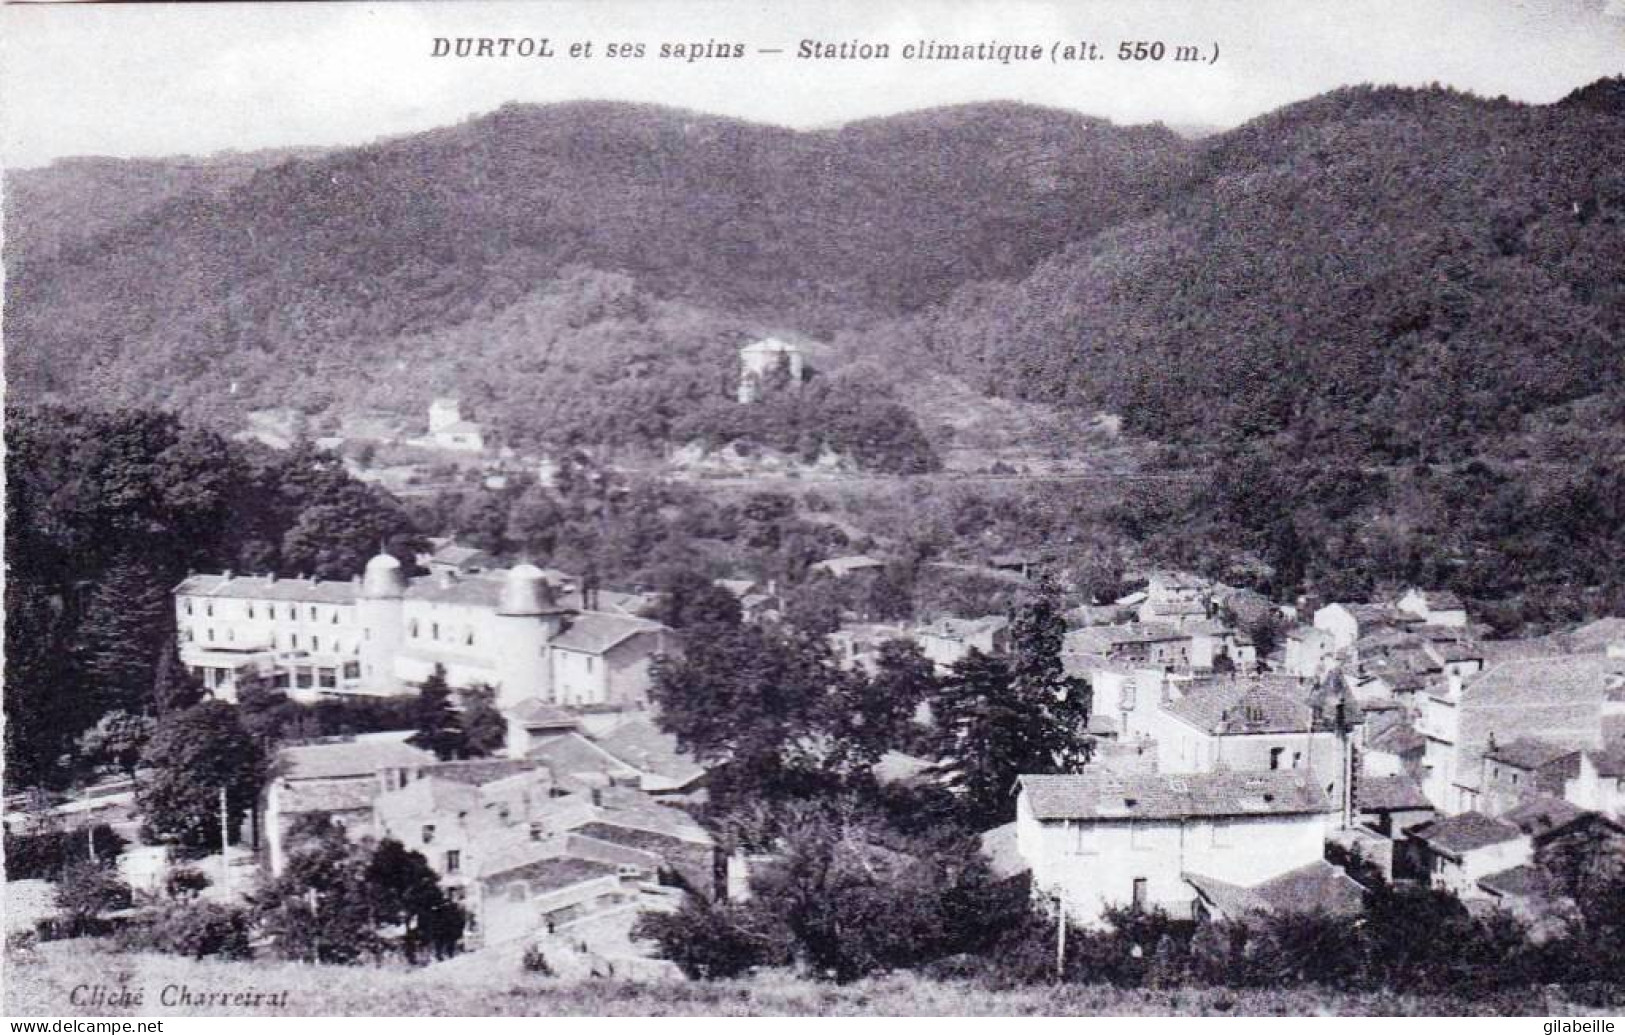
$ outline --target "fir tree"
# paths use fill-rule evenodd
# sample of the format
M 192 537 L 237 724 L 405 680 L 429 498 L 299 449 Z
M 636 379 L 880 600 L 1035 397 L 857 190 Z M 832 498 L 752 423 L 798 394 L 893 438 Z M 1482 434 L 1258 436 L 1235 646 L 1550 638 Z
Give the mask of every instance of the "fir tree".
M 1017 776 L 1072 771 L 1087 761 L 1088 747 L 1081 734 L 1087 718 L 1088 692 L 1084 682 L 1065 676 L 1060 656 L 1065 629 L 1052 587 L 1045 585 L 1014 616 L 1011 627 L 1011 650 L 1008 658 L 985 655 L 974 649 L 953 668 L 932 707 L 938 723 L 938 750 L 944 761 L 951 788 L 962 796 L 969 818 L 984 825 L 1008 820 L 1015 804 L 1011 792 Z
M 462 721 L 451 702 L 451 692 L 443 665 L 437 664 L 432 673 L 420 687 L 415 710 L 416 732 L 407 742 L 434 753 L 442 762 L 464 754 L 466 737 Z
M 505 745 L 507 733 L 507 722 L 496 705 L 496 690 L 488 685 L 481 684 L 461 691 L 459 697 L 462 707 L 460 722 L 462 733 L 461 751 L 472 758 L 493 755 Z
M 91 589 L 79 631 L 81 668 L 90 681 L 92 694 L 101 711 L 120 709 L 134 713 L 150 712 L 160 656 L 175 638 L 168 579 L 146 559 L 134 553 L 122 553 L 110 565 Z

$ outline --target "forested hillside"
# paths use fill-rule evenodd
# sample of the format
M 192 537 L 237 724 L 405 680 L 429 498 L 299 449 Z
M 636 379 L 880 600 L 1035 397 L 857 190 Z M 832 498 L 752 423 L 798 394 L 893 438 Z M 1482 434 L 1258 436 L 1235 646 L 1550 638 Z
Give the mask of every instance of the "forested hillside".
M 1067 543 L 1122 538 L 1153 558 L 1256 584 L 1284 598 L 1306 591 L 1354 596 L 1397 581 L 1449 585 L 1510 631 L 1625 608 L 1625 114 L 1621 80 L 1603 80 L 1545 107 L 1424 88 L 1346 87 L 1198 141 L 1019 105 L 975 105 L 803 133 L 664 109 L 593 103 L 507 108 L 453 128 L 266 166 L 241 183 L 130 193 L 128 214 L 113 219 L 107 192 L 89 191 L 83 228 L 8 238 L 7 373 L 15 399 L 169 406 L 202 425 L 233 429 L 252 407 L 293 404 L 316 416 L 373 406 L 413 414 L 433 395 L 456 394 L 507 441 L 525 445 L 655 448 L 741 436 L 804 456 L 846 442 L 874 469 L 904 473 L 934 469 L 938 457 L 898 401 L 946 374 L 994 396 L 1118 414 L 1133 437 L 1163 443 L 1162 464 L 1187 476 L 1134 488 L 1107 531 L 1076 516 Z M 833 341 L 805 397 L 741 412 L 730 402 L 737 345 L 767 331 Z M 61 223 L 84 172 L 70 163 L 30 175 Z M 1011 526 L 993 538 L 1027 549 L 1039 532 Z
M 1153 215 L 1131 220 L 1061 251 L 1022 281 L 968 289 L 897 335 L 995 393 L 1102 408 L 1123 414 L 1130 428 L 1158 439 L 1205 443 L 1285 437 L 1296 454 L 1391 461 L 1461 459 L 1520 430 L 1527 415 L 1617 388 L 1625 368 L 1625 123 L 1618 109 L 1579 100 L 1537 108 L 1435 90 L 1351 88 L 1288 107 L 1209 141 L 1186 190 Z
M 65 401 L 169 403 L 212 417 L 233 380 L 240 386 L 232 408 L 285 397 L 289 378 L 318 371 L 330 395 L 343 400 L 378 376 L 375 354 L 462 328 L 464 337 L 488 321 L 510 333 L 484 336 L 504 363 L 542 361 L 548 342 L 528 339 L 507 310 L 560 290 L 572 269 L 630 277 L 638 290 L 737 321 L 822 333 L 909 311 L 976 279 L 1020 276 L 1057 247 L 1155 205 L 1176 182 L 1190 146 L 1161 128 L 1122 129 L 1076 115 L 1011 105 L 970 106 L 803 133 L 671 110 L 598 103 L 510 107 L 455 127 L 263 169 L 233 191 L 188 191 L 103 231 L 82 247 L 54 251 L 29 234 L 11 243 L 7 314 L 11 386 L 23 398 L 54 391 Z M 711 344 L 730 363 L 738 331 Z M 649 358 L 663 372 L 671 368 L 657 348 Z

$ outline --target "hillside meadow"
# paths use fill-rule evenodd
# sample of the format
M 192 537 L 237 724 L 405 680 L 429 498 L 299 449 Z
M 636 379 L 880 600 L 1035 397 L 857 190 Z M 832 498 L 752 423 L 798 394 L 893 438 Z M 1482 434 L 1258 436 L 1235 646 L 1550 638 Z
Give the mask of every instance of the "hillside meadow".
M 7 954 L 4 1009 L 9 1016 L 176 1015 L 400 1015 L 404 1016 L 651 1015 L 752 1016 L 756 1015 L 1261 1016 L 1349 1015 L 1364 1016 L 1497 1015 L 1548 1016 L 1586 1012 L 1586 1008 L 1538 992 L 1487 1000 L 1318 991 L 1240 991 L 1221 988 L 1133 989 L 1080 985 L 992 989 L 970 981 L 940 981 L 903 973 L 840 986 L 770 972 L 748 979 L 716 982 L 576 980 L 540 977 L 496 968 L 477 976 L 460 967 L 455 982 L 435 979 L 432 972 L 405 968 L 323 967 L 288 963 L 195 961 L 169 956 L 117 952 L 94 942 L 65 941 Z M 185 986 L 189 993 L 267 993 L 282 1005 L 164 1007 L 157 1005 L 165 987 Z M 75 1005 L 74 989 L 82 1002 L 99 986 L 109 997 L 121 988 L 143 992 L 140 1008 Z

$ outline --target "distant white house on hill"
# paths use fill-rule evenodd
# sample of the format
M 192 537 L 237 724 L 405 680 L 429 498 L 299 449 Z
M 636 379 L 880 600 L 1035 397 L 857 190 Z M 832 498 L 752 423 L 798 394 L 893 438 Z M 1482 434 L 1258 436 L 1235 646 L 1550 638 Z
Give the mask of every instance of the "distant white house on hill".
M 804 354 L 800 346 L 775 338 L 767 338 L 742 347 L 740 351 L 741 370 L 737 397 L 740 404 L 749 404 L 761 397 L 763 384 L 776 372 L 781 370 L 792 384 L 801 384 L 805 378 Z
M 471 452 L 482 452 L 485 447 L 482 426 L 475 422 L 463 419 L 460 401 L 454 398 L 440 398 L 432 401 L 429 408 L 429 421 L 427 443 L 435 448 Z

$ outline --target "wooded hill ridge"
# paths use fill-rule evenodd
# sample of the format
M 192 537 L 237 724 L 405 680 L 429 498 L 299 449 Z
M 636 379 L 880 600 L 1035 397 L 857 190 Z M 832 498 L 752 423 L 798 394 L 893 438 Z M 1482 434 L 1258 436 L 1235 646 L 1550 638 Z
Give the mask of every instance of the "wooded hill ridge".
M 379 364 L 402 356 L 423 394 L 462 394 L 477 411 L 522 412 L 549 385 L 602 429 L 663 413 L 648 435 L 657 438 L 695 406 L 727 398 L 734 348 L 766 328 L 838 339 L 842 354 L 901 369 L 930 363 L 995 394 L 1122 412 L 1131 429 L 1165 441 L 1285 440 L 1293 448 L 1391 460 L 1450 459 L 1493 448 L 1554 416 L 1618 428 L 1625 319 L 1625 153 L 1620 80 L 1603 80 L 1552 106 L 1484 99 L 1444 89 L 1346 87 L 1195 142 L 1162 127 L 1119 127 L 1080 115 L 1008 103 L 955 106 L 806 133 L 669 109 L 602 102 L 507 107 L 456 126 L 360 147 L 221 170 L 182 190 L 131 190 L 122 222 L 103 199 L 86 207 L 85 233 L 43 233 L 26 210 L 72 213 L 87 181 L 80 161 L 10 175 L 7 318 L 10 386 L 17 397 L 173 406 L 192 417 L 230 425 L 249 407 L 290 401 L 317 411 L 365 401 L 416 410 Z

